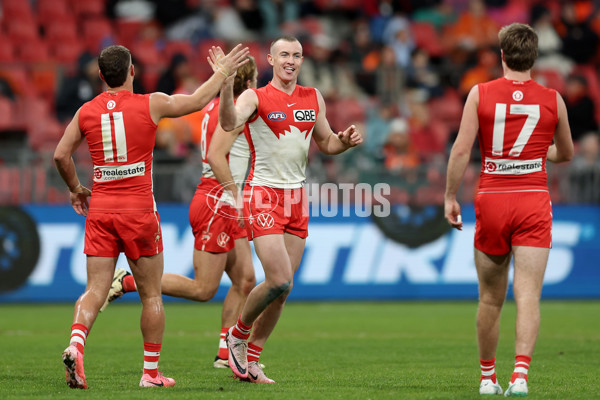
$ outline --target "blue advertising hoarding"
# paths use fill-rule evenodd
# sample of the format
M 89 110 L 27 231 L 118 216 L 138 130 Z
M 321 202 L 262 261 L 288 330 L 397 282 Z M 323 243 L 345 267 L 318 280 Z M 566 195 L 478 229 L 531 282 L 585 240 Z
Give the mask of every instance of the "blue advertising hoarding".
M 299 270 L 296 275 L 290 300 L 354 300 L 433 299 L 477 299 L 477 281 L 473 258 L 474 213 L 472 205 L 463 206 L 464 231 L 452 230 L 429 242 L 416 247 L 410 247 L 386 237 L 370 217 L 346 216 L 311 216 L 305 253 Z M 70 206 L 26 206 L 22 209 L 33 218 L 39 239 L 39 256 L 19 286 L 7 288 L 8 279 L 2 286 L 0 302 L 74 301 L 84 290 L 86 280 L 85 259 L 83 252 L 84 218 L 75 214 Z M 550 253 L 542 298 L 600 298 L 600 207 L 554 206 L 553 247 Z M 192 256 L 194 239 L 188 221 L 187 206 L 159 206 L 163 236 L 165 263 L 165 271 L 193 276 Z M 0 222 L 0 238 L 4 238 L 4 249 L 0 263 L 4 277 L 11 268 L 23 271 L 25 264 L 16 266 L 15 261 L 24 252 L 34 252 L 26 248 L 19 248 L 11 238 L 10 230 Z M 214 299 L 222 301 L 230 284 L 226 275 Z M 257 279 L 261 281 L 264 276 L 259 260 L 253 256 Z M 122 254 L 117 265 L 129 269 Z M 138 296 L 127 296 L 128 300 L 135 300 Z

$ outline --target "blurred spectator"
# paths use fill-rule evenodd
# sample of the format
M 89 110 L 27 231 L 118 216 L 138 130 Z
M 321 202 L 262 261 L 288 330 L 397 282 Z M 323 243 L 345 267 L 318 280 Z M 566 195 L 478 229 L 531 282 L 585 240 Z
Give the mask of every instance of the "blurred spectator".
M 134 65 L 135 77 L 133 84 L 134 93 L 139 94 L 143 94 L 147 93 L 144 83 L 145 68 L 143 64 L 132 55 L 132 64 Z
M 175 91 L 187 77 L 191 76 L 191 69 L 187 57 L 181 53 L 177 53 L 172 56 L 169 66 L 166 71 L 163 72 L 157 83 L 156 91 L 165 93 L 170 95 L 174 93 Z
M 414 22 L 427 22 L 431 24 L 439 31 L 441 31 L 445 27 L 455 22 L 457 17 L 452 5 L 447 0 L 440 0 L 435 5 L 428 7 L 420 8 L 413 13 L 412 18 Z
M 351 36 L 348 40 L 350 47 L 349 62 L 355 74 L 356 83 L 361 87 L 363 91 L 370 95 L 376 94 L 375 81 L 375 70 L 380 61 L 379 56 L 379 47 L 374 44 L 370 32 L 368 20 L 364 19 L 359 19 L 354 22 Z
M 380 56 L 380 63 L 375 72 L 376 78 L 376 95 L 382 103 L 394 103 L 399 104 L 403 102 L 403 94 L 405 86 L 405 76 L 404 69 L 397 65 L 393 48 L 385 46 L 381 49 Z
M 443 121 L 432 116 L 427 101 L 427 93 L 422 90 L 412 90 L 406 94 L 409 113 L 409 121 L 411 141 L 414 143 L 423 161 L 430 161 L 434 159 L 436 155 L 444 155 L 448 143 L 449 133 L 448 126 Z
M 461 47 L 470 50 L 475 50 L 484 47 L 492 46 L 496 45 L 498 40 L 497 36 L 499 29 L 498 25 L 486 14 L 486 6 L 483 0 L 470 0 L 468 4 L 468 9 L 460 13 L 459 17 L 455 24 L 451 25 L 444 36 L 449 48 Z
M 388 23 L 384 32 L 384 42 L 393 49 L 395 56 L 395 60 L 397 65 L 404 68 L 410 64 L 411 58 L 411 54 L 415 47 L 415 43 L 411 36 L 409 19 L 401 15 L 395 15 Z
M 502 77 L 503 72 L 500 66 L 498 49 L 493 48 L 481 48 L 477 53 L 477 64 L 466 71 L 460 81 L 459 92 L 462 96 L 466 97 L 471 89 L 474 85 L 492 80 L 497 78 Z
M 107 16 L 111 18 L 120 18 L 139 21 L 151 21 L 155 16 L 156 4 L 149 0 L 107 0 L 106 5 Z
M 599 36 L 592 30 L 588 19 L 589 15 L 583 15 L 577 12 L 577 8 L 575 3 L 565 2 L 562 7 L 561 20 L 562 23 L 560 27 L 559 33 L 562 39 L 562 53 L 578 64 L 584 64 L 589 62 L 596 56 Z
M 440 77 L 431 64 L 429 55 L 425 49 L 417 48 L 412 52 L 411 62 L 406 71 L 406 85 L 408 88 L 423 89 L 427 91 L 429 98 L 443 95 L 443 89 L 440 84 Z
M 201 136 L 202 117 L 203 113 L 199 111 L 177 118 L 165 118 L 161 119 L 157 127 L 156 142 L 156 147 L 157 153 L 155 157 L 158 162 L 165 161 L 182 160 L 189 155 L 194 148 L 194 144 L 199 143 Z M 180 78 L 176 88 L 172 94 L 192 94 L 200 84 L 193 74 L 183 74 Z
M 332 51 L 335 47 L 333 40 L 328 36 L 324 34 L 318 34 L 313 37 L 310 48 L 309 57 L 305 57 L 302 65 L 302 69 L 299 78 L 299 83 L 304 86 L 310 86 L 318 88 L 321 93 L 326 100 L 331 97 L 335 97 L 335 92 L 339 89 L 335 82 L 335 77 L 336 73 L 330 59 Z
M 83 104 L 102 92 L 103 89 L 102 82 L 99 76 L 99 71 L 96 58 L 88 52 L 84 52 L 79 58 L 77 71 L 75 76 L 67 77 L 61 82 L 56 99 L 56 106 L 57 118 L 62 122 L 70 120 L 75 113 Z
M 389 135 L 383 149 L 385 159 L 384 163 L 387 170 L 394 173 L 401 173 L 413 170 L 419 165 L 419 157 L 416 149 L 412 142 L 409 133 L 409 126 L 407 121 L 402 118 L 396 118 L 391 121 L 389 128 Z
M 300 3 L 294 0 L 258 0 L 258 6 L 261 13 L 264 24 L 263 25 L 263 33 L 269 41 L 281 35 L 281 26 L 298 20 L 300 12 Z
M 387 139 L 389 133 L 390 121 L 398 116 L 398 108 L 396 104 L 392 103 L 383 103 L 370 109 L 367 115 L 364 143 L 360 147 L 364 148 L 367 152 L 372 154 L 377 158 L 382 157 L 381 151 Z
M 569 178 L 568 197 L 570 202 L 594 204 L 600 204 L 600 140 L 599 136 L 595 131 L 584 135 L 579 141 L 576 154 L 569 166 Z
M 260 10 L 256 0 L 234 0 L 233 2 L 235 9 L 239 15 L 241 20 L 245 27 L 247 29 L 251 31 L 256 35 L 259 35 L 262 31 L 264 26 L 263 15 Z
M 246 28 L 239 13 L 231 6 L 223 6 L 213 8 L 213 27 L 214 35 L 217 37 L 227 41 L 245 41 L 257 39 L 257 34 Z
M 346 57 L 337 49 L 334 42 L 330 37 L 323 34 L 314 35 L 310 49 L 309 57 L 305 57 L 302 66 L 302 70 L 299 77 L 300 85 L 317 87 L 327 102 L 330 101 L 350 97 L 356 98 L 361 96 L 362 92 L 357 85 L 349 64 Z
M 561 53 L 562 45 L 562 40 L 554 26 L 551 12 L 543 4 L 536 4 L 531 9 L 530 17 L 532 26 L 538 35 L 538 42 L 539 56 L 535 63 L 535 69 L 549 69 L 557 71 L 564 75 L 568 75 L 573 68 L 573 61 L 566 57 Z
M 3 77 L 1 75 L 0 78 L 0 96 L 7 98 L 13 101 L 15 100 L 15 94 L 9 81 Z
M 598 123 L 595 116 L 595 103 L 589 93 L 588 84 L 586 78 L 581 75 L 571 75 L 566 79 L 565 98 L 565 102 L 569 118 L 569 123 L 571 130 L 573 139 L 576 143 L 582 137 L 584 133 L 591 131 L 596 131 L 598 128 Z

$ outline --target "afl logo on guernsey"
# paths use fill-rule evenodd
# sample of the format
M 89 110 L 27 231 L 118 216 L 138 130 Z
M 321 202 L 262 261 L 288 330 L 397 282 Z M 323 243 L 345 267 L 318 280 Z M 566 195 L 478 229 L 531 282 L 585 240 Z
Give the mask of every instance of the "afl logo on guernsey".
M 274 121 L 282 121 L 286 119 L 286 115 L 284 112 L 278 111 L 274 111 L 270 113 L 267 116 L 269 120 Z
M 513 92 L 512 96 L 515 101 L 522 101 L 524 96 L 522 91 L 518 90 L 517 90 Z
M 108 110 L 111 110 L 115 108 L 116 104 L 117 103 L 113 100 L 109 100 L 111 101 L 108 101 L 106 106 Z

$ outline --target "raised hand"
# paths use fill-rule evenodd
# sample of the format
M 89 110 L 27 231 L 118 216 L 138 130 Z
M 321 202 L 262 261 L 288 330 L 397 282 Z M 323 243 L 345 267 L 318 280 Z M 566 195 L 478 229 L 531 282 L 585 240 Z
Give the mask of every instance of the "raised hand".
M 363 142 L 362 135 L 358 131 L 354 125 L 350 125 L 346 130 L 342 132 L 338 132 L 338 137 L 343 144 L 348 147 L 353 147 Z
M 246 57 L 249 53 L 248 47 L 242 48 L 242 44 L 237 44 L 226 56 L 220 46 L 213 46 L 209 51 L 209 56 L 207 60 L 214 72 L 219 72 L 227 77 L 236 73 L 238 68 L 249 61 Z

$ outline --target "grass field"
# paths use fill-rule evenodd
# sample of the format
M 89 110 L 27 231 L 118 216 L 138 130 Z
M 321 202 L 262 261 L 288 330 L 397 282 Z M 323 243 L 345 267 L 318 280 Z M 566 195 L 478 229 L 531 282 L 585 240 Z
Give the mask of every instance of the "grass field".
M 288 399 L 480 399 L 478 392 L 479 369 L 475 333 L 476 302 L 322 303 L 289 303 L 261 358 L 268 376 L 278 381 L 276 385 L 254 385 L 234 380 L 230 371 L 213 369 L 212 361 L 216 353 L 220 308 L 219 303 L 203 304 L 179 302 L 166 304 L 167 324 L 160 364 L 165 375 L 174 377 L 178 383 L 174 388 L 142 389 L 137 387 L 141 373 L 143 351 L 139 323 L 139 304 L 113 304 L 99 317 L 87 341 L 85 365 L 89 391 L 73 390 L 66 387 L 60 354 L 67 345 L 73 305 L 0 305 L 0 399 L 69 398 L 104 399 Z M 542 328 L 530 371 L 530 399 L 592 399 L 600 397 L 600 302 L 559 302 L 543 301 L 542 306 Z M 514 303 L 507 303 L 503 314 L 497 368 L 501 385 L 505 388 L 513 367 Z

